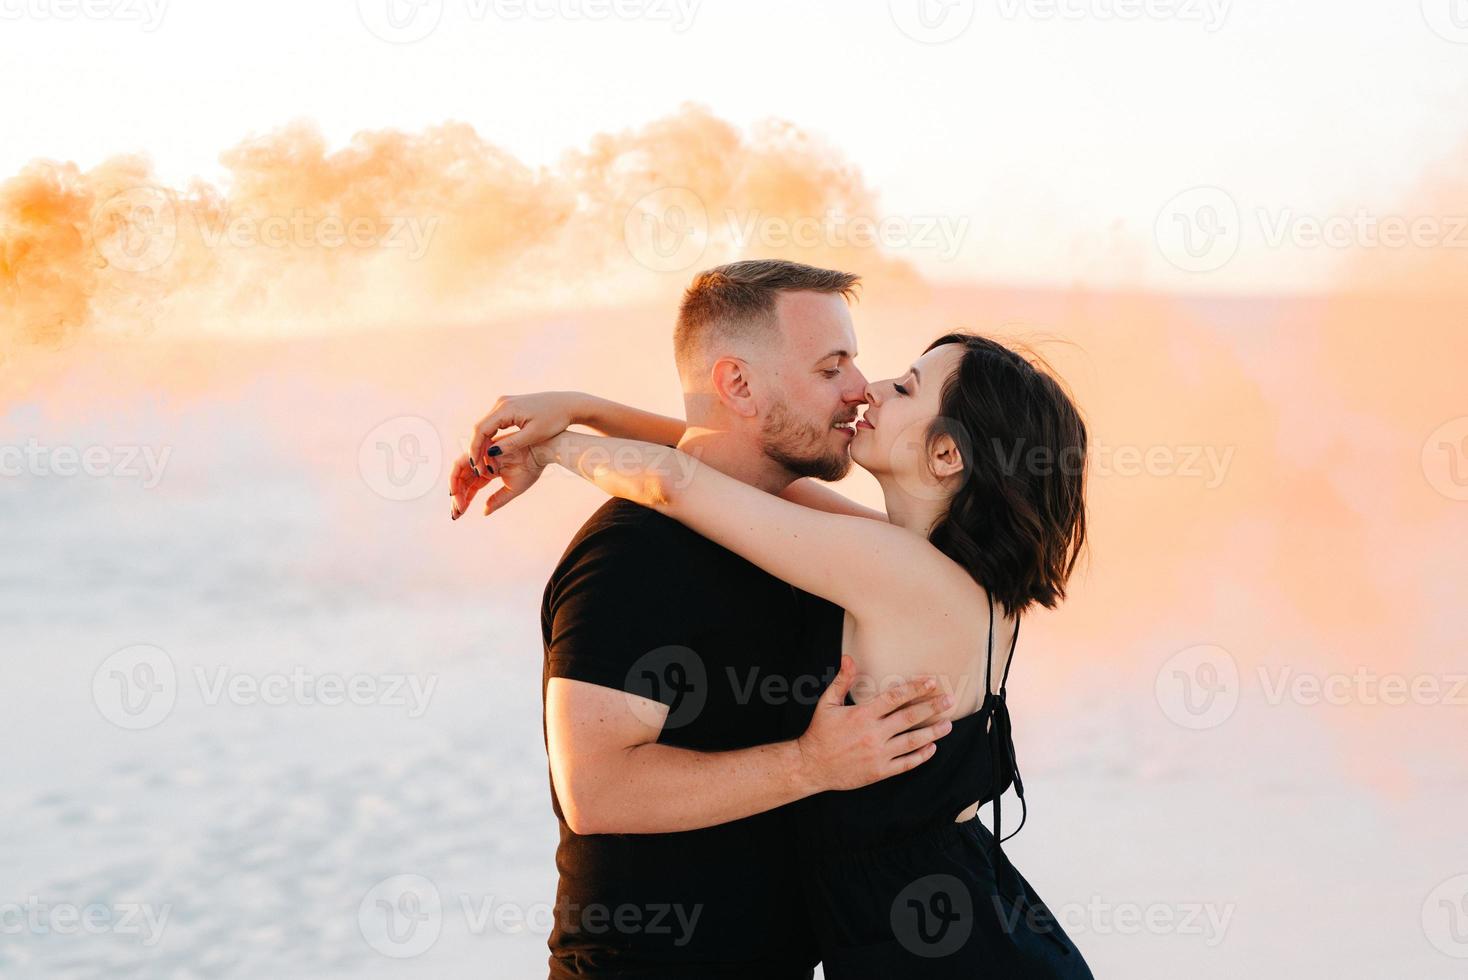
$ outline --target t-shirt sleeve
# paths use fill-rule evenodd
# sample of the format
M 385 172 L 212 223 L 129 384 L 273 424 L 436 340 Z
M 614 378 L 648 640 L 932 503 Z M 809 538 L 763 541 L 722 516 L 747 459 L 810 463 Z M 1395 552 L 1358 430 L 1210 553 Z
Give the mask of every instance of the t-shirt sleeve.
M 544 625 L 548 676 L 567 678 L 631 692 L 670 704 L 674 693 L 656 680 L 670 669 L 677 671 L 692 641 L 688 596 L 667 536 L 645 522 L 607 523 L 589 532 L 568 551 L 554 574 L 547 593 Z

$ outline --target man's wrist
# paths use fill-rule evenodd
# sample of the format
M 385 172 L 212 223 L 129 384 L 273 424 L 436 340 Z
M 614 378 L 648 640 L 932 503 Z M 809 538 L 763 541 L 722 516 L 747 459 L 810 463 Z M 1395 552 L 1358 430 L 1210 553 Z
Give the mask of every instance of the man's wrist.
M 822 792 L 824 788 L 821 784 L 818 774 L 812 766 L 810 757 L 803 747 L 799 738 L 778 744 L 782 754 L 781 760 L 782 772 L 787 776 L 790 790 L 798 800 Z

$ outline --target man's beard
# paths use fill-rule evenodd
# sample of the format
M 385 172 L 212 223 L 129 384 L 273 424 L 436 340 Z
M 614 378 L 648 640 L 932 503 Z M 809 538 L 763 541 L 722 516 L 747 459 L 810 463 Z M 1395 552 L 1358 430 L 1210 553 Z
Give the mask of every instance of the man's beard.
M 835 419 L 827 421 L 823 427 L 798 421 L 792 417 L 785 404 L 781 402 L 774 405 L 766 417 L 762 429 L 762 449 L 765 455 L 799 477 L 810 477 L 827 482 L 839 480 L 847 474 L 852 464 L 846 448 L 832 449 L 830 431 Z

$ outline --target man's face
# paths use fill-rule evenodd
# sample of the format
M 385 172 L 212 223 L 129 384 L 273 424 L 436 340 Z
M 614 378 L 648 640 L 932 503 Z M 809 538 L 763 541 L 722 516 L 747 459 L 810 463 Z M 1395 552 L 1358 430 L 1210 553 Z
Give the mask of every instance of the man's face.
M 763 452 L 796 474 L 829 481 L 841 479 L 850 468 L 849 447 L 854 434 L 849 425 L 865 398 L 866 380 L 854 363 L 858 347 L 847 301 L 840 295 L 811 292 L 781 292 L 776 305 L 781 346 L 774 348 L 765 372 L 769 380 L 769 407 L 762 420 Z

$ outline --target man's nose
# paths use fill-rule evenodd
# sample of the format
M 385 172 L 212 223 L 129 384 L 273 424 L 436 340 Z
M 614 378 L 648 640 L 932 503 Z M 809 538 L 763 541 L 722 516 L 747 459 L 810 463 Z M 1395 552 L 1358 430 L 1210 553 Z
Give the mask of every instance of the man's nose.
M 846 394 L 845 401 L 866 402 L 869 384 L 859 370 L 853 370 L 852 387 Z

